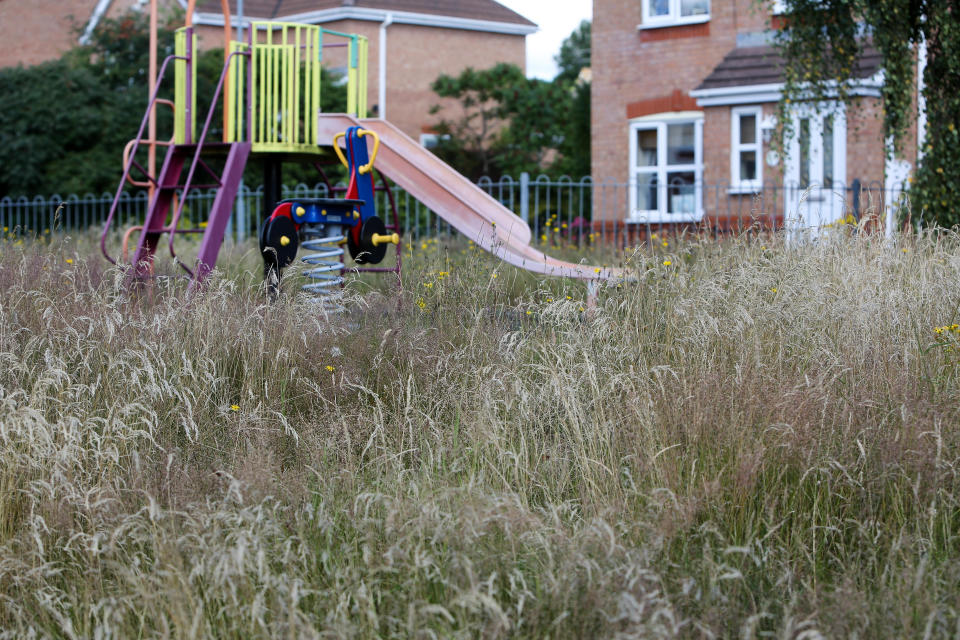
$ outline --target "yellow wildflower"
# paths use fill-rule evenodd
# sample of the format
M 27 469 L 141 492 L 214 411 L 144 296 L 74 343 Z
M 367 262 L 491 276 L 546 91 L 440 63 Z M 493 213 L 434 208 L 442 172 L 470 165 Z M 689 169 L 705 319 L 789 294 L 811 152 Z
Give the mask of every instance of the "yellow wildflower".
M 236 412 L 240 410 L 240 406 L 236 404 L 232 404 L 230 407 L 231 411 L 232 411 Z
M 331 373 L 335 371 L 335 367 L 330 365 L 328 365 L 324 368 L 329 372 L 331 372 Z
M 664 266 L 670 266 L 672 265 L 672 261 L 670 260 L 665 260 L 663 263 Z
M 74 261 L 73 260 L 72 258 L 67 258 L 66 261 L 67 264 L 72 265 Z

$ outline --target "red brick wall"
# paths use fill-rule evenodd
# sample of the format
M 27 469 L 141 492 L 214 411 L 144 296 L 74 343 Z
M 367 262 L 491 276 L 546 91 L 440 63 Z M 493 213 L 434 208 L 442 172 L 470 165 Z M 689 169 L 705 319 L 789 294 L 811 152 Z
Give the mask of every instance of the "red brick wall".
M 20 65 L 29 66 L 57 58 L 65 52 L 78 44 L 79 32 L 86 28 L 98 0 L 0 0 L 0 68 Z M 113 0 L 108 15 L 113 18 L 120 16 L 136 4 L 136 0 Z M 160 0 L 161 10 L 166 10 L 176 0 Z

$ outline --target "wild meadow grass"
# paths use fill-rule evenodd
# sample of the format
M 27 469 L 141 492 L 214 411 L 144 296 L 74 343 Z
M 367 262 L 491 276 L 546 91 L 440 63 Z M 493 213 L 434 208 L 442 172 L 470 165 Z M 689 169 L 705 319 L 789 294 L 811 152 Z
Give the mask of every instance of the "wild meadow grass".
M 0 245 L 0 638 L 47 637 L 684 638 L 957 637 L 960 632 L 960 393 L 960 335 L 960 237 L 942 233 L 892 240 L 837 232 L 806 243 L 785 244 L 783 237 L 674 240 L 629 252 L 593 251 L 588 260 L 625 264 L 638 281 L 602 288 L 594 307 L 581 284 L 524 275 L 459 242 L 417 244 L 406 258 L 402 293 L 388 277 L 365 277 L 349 286 L 348 313 L 327 317 L 297 295 L 293 275 L 275 303 L 260 289 L 258 259 L 249 247 L 234 248 L 204 292 L 188 297 L 177 279 L 133 290 L 95 254 L 91 237 Z

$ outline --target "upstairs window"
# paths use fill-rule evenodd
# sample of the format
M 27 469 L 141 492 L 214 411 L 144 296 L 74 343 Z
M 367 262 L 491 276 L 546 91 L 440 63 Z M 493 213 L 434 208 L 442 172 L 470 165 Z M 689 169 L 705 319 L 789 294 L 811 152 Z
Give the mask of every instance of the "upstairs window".
M 643 23 L 640 27 L 647 28 L 705 22 L 709 20 L 710 14 L 710 0 L 642 0 L 643 16 Z

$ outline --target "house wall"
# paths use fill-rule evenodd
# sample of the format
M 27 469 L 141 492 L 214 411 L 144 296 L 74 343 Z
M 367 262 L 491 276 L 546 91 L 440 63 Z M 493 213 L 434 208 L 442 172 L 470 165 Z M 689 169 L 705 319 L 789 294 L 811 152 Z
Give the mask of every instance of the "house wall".
M 642 20 L 641 0 L 594 0 L 592 67 L 592 139 L 593 179 L 599 183 L 608 182 L 625 183 L 628 179 L 629 135 L 628 118 L 665 111 L 700 110 L 688 95 L 736 45 L 737 31 L 761 31 L 769 27 L 768 17 L 758 12 L 754 0 L 713 0 L 710 21 L 703 24 L 667 27 L 643 30 L 638 28 Z
M 78 44 L 79 35 L 87 24 L 97 4 L 97 0 L 1 0 L 0 5 L 0 68 L 19 65 L 30 66 L 55 59 Z M 132 7 L 138 4 L 136 0 L 113 0 L 107 15 L 112 18 L 123 15 Z M 175 0 L 161 0 L 160 5 L 165 9 L 175 4 Z
M 731 106 L 700 108 L 689 95 L 737 44 L 737 33 L 761 32 L 771 28 L 770 17 L 760 13 L 753 0 L 712 0 L 710 21 L 703 24 L 644 30 L 637 28 L 641 21 L 641 0 L 594 0 L 592 87 L 593 178 L 596 183 L 626 183 L 630 178 L 629 155 L 629 119 L 661 112 L 695 110 L 704 112 L 703 143 L 703 203 L 710 226 L 726 227 L 725 216 L 739 222 L 757 213 L 782 213 L 783 200 L 759 199 L 751 195 L 727 196 L 714 186 L 730 182 Z M 882 111 L 878 98 L 856 99 L 848 109 L 847 158 L 847 179 L 883 184 L 885 163 Z M 606 213 L 608 219 L 622 220 L 627 214 L 627 190 L 606 188 L 595 190 L 595 211 Z M 783 158 L 776 167 L 769 167 L 762 157 L 764 183 L 781 183 L 784 167 Z M 916 125 L 909 130 L 901 156 L 916 164 Z M 776 104 L 762 104 L 764 116 L 775 114 Z M 763 144 L 763 157 L 771 145 Z
M 468 67 L 486 69 L 500 62 L 514 63 L 525 71 L 525 37 L 477 31 L 420 26 L 394 23 L 387 28 L 387 69 L 386 118 L 417 141 L 421 133 L 429 132 L 441 117 L 455 118 L 460 108 L 451 101 L 441 101 L 429 86 L 441 74 L 457 74 Z M 366 36 L 369 42 L 368 73 L 368 105 L 371 117 L 379 115 L 379 22 L 345 20 L 322 24 L 327 29 Z M 201 47 L 223 47 L 223 28 L 199 25 L 197 29 Z M 332 68 L 346 67 L 346 49 L 331 49 L 324 53 L 325 63 Z M 430 115 L 430 108 L 439 102 L 445 109 L 437 115 Z

